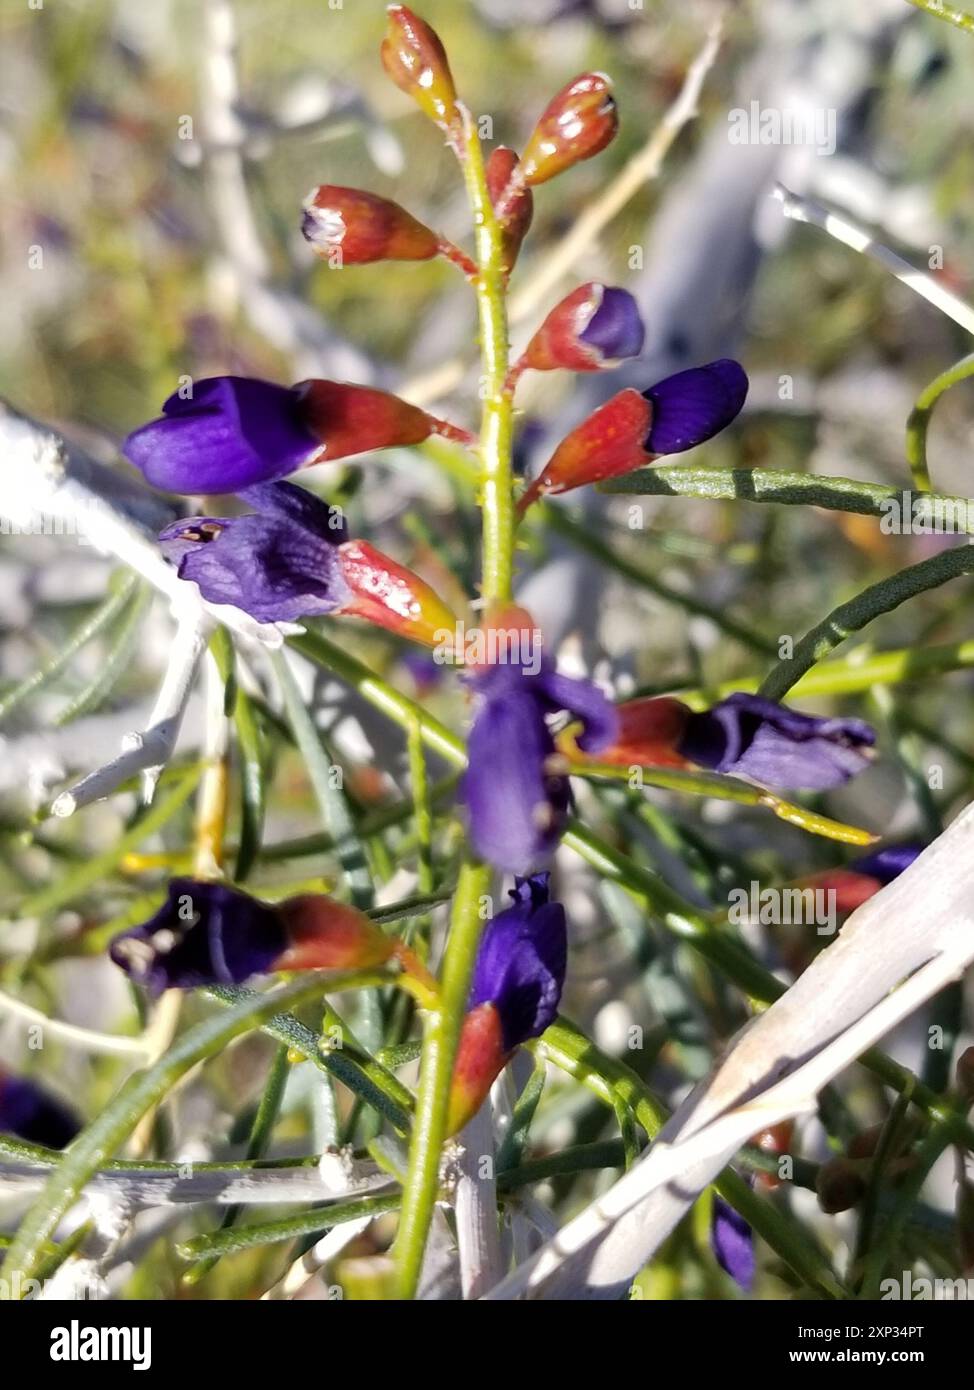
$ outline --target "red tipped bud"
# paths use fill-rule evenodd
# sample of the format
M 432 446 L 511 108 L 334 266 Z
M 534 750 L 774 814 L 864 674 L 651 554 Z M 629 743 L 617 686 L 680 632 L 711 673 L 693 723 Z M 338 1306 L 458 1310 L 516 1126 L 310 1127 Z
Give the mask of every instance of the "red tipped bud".
M 522 242 L 530 227 L 533 216 L 533 195 L 530 189 L 519 185 L 505 208 L 503 220 L 504 270 L 509 273 L 516 262 Z M 515 171 L 519 165 L 519 157 L 512 149 L 498 145 L 490 154 L 485 169 L 487 185 L 492 205 L 497 209 Z
M 609 79 L 604 73 L 583 73 L 566 86 L 552 99 L 539 120 L 523 152 L 521 170 L 524 182 L 531 187 L 543 183 L 575 164 L 599 153 L 614 137 L 618 128 L 618 114 Z
M 641 352 L 644 339 L 644 329 L 635 300 L 627 291 L 590 281 L 572 292 L 550 312 L 528 345 L 521 359 L 521 367 L 544 371 L 563 368 L 579 371 L 595 371 L 616 364 L 619 360 L 636 356 Z
M 542 472 L 533 482 L 521 499 L 519 506 L 521 512 L 540 495 L 556 494 L 627 473 L 651 460 L 645 446 L 652 419 L 652 407 L 642 394 L 632 388 L 627 388 L 606 402 L 563 440 Z
M 491 1002 L 479 1005 L 467 1014 L 463 1022 L 450 1091 L 446 1135 L 451 1136 L 457 1133 L 474 1117 L 486 1098 L 494 1081 L 504 1067 L 509 1054 L 504 1051 L 502 1023 L 498 1009 Z
M 375 923 L 358 909 L 323 895 L 307 894 L 290 898 L 279 905 L 278 913 L 284 924 L 289 945 L 275 963 L 276 970 L 295 971 L 316 969 L 335 970 L 369 969 L 387 963 L 396 953 L 396 939 L 385 935 Z
M 455 131 L 460 124 L 456 110 L 456 93 L 445 50 L 436 32 L 426 23 L 405 6 L 391 4 L 388 8 L 388 28 L 380 50 L 381 61 L 389 77 L 400 89 L 414 100 L 431 120 L 447 132 Z
M 411 570 L 397 563 L 365 541 L 355 540 L 341 544 L 338 549 L 343 579 L 354 597 L 338 611 L 346 615 L 357 616 L 412 640 L 430 646 L 436 646 L 451 639 L 458 625 L 455 615 L 429 585 Z
M 626 701 L 616 706 L 618 721 L 618 735 L 611 747 L 599 751 L 596 761 L 620 766 L 689 767 L 689 761 L 676 750 L 690 713 L 689 707 L 673 697 L 654 697 Z
M 302 420 L 321 444 L 307 464 L 325 462 L 384 447 L 412 445 L 423 441 L 438 429 L 438 422 L 420 409 L 388 393 L 371 388 L 313 378 L 298 385 Z
M 431 230 L 394 202 L 361 190 L 325 184 L 313 189 L 304 205 L 302 233 L 318 255 L 341 265 L 367 264 L 383 260 L 427 260 L 439 252 L 439 239 Z

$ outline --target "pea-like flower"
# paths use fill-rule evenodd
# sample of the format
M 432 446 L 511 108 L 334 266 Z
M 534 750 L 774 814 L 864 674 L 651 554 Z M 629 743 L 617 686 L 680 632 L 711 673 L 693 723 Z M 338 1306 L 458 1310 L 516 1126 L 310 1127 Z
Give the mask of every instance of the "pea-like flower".
M 886 846 L 854 859 L 845 866 L 823 871 L 801 880 L 800 885 L 834 893 L 834 904 L 837 912 L 844 914 L 851 913 L 906 870 L 922 852 L 924 846 L 916 841 L 897 845 Z
M 549 898 L 549 874 L 543 873 L 517 879 L 509 895 L 514 903 L 487 923 L 478 948 L 467 1012 L 463 1023 L 450 1093 L 448 1134 L 456 1133 L 475 1115 L 495 1079 L 519 1045 L 542 1034 L 557 1015 L 567 964 L 567 935 L 564 908 Z
M 254 486 L 241 495 L 257 511 L 237 517 L 193 517 L 170 524 L 160 535 L 163 551 L 177 567 L 180 578 L 196 583 L 206 601 L 239 607 L 260 622 L 288 622 L 323 614 L 357 616 L 416 641 L 434 646 L 437 632 L 454 624 L 455 616 L 423 580 L 364 541 L 347 539 L 342 513 L 305 490 L 285 481 Z
M 720 1196 L 714 1194 L 711 1219 L 711 1243 L 714 1254 L 720 1267 L 731 1276 L 744 1292 L 750 1292 L 753 1286 L 756 1269 L 756 1262 L 753 1232 L 748 1222 Z
M 812 716 L 758 696 L 740 692 L 726 697 L 708 710 L 697 712 L 671 697 L 630 701 L 618 706 L 619 738 L 599 755 L 601 761 L 619 765 L 678 766 L 692 765 L 747 778 L 772 789 L 823 791 L 839 786 L 868 767 L 876 733 L 866 722 L 853 718 Z
M 516 374 L 526 369 L 545 371 L 563 368 L 584 372 L 601 370 L 615 365 L 622 359 L 638 356 L 643 347 L 645 331 L 635 299 L 625 289 L 589 282 L 577 288 L 552 309 L 529 343 L 515 369 Z
M 110 946 L 111 959 L 135 981 L 156 996 L 169 988 L 187 989 L 216 984 L 243 984 L 253 977 L 279 971 L 372 969 L 394 959 L 426 981 L 425 971 L 398 938 L 387 935 L 361 911 L 324 895 L 300 895 L 272 905 L 224 884 L 177 877 L 168 884 L 166 901 L 150 919 L 116 937 Z
M 13 1135 L 27 1142 L 57 1149 L 65 1148 L 79 1132 L 80 1122 L 70 1108 L 51 1096 L 35 1082 L 26 1078 L 15 1076 L 0 1068 L 0 1132 Z
M 465 433 L 384 391 L 314 378 L 289 388 L 249 377 L 223 376 L 205 379 L 171 395 L 162 405 L 163 416 L 137 429 L 125 439 L 122 450 L 154 486 L 178 494 L 232 493 L 257 483 L 278 479 L 310 465 L 387 447 L 417 444 L 435 433 L 466 439 Z
M 749 381 L 742 367 L 733 359 L 720 359 L 704 366 L 688 369 L 660 381 L 642 393 L 627 387 L 601 406 L 559 444 L 549 462 L 520 499 L 519 510 L 524 511 L 538 496 L 563 492 L 625 474 L 664 455 L 686 451 L 714 437 L 737 417 L 746 399 Z
M 594 753 L 612 742 L 618 723 L 613 705 L 593 683 L 559 674 L 540 651 L 541 636 L 527 613 L 514 609 L 497 616 L 488 626 L 491 633 L 515 633 L 520 640 L 503 646 L 500 660 L 477 667 L 468 679 L 480 702 L 467 740 L 469 762 L 462 793 L 468 809 L 471 836 L 476 852 L 502 870 L 519 874 L 536 867 L 556 847 L 562 835 L 570 803 L 570 787 L 547 720 L 564 711 L 582 726 L 576 742 L 584 751 Z

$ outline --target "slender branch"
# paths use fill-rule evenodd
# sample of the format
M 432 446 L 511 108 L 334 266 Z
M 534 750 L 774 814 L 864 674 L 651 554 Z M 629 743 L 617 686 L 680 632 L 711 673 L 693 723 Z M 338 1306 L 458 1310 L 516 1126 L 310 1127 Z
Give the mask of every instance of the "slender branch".
M 789 219 L 814 225 L 854 250 L 873 259 L 909 288 L 932 304 L 974 336 L 974 309 L 947 289 L 932 276 L 918 269 L 880 242 L 845 214 L 836 214 L 814 200 L 803 198 L 778 183 L 773 195 L 782 203 L 784 214 Z
M 940 553 L 869 587 L 847 603 L 840 605 L 795 644 L 792 656 L 776 665 L 762 683 L 758 692 L 769 699 L 780 700 L 803 674 L 852 634 L 859 631 L 876 618 L 893 610 L 906 601 L 961 575 L 974 573 L 974 546 L 965 544 Z
M 926 443 L 930 420 L 934 408 L 940 398 L 949 388 L 974 374 L 974 354 L 970 354 L 939 374 L 920 394 L 907 421 L 906 434 L 906 452 L 914 486 L 920 492 L 930 492 L 932 487 L 926 453 Z
M 974 16 L 945 3 L 944 0 L 908 0 L 908 2 L 924 12 L 951 24 L 965 32 L 974 34 Z
M 202 610 L 191 610 L 179 621 L 170 652 L 164 678 L 144 732 L 127 734 L 123 740 L 123 753 L 104 766 L 95 770 L 57 796 L 51 807 L 52 815 L 62 818 L 69 817 L 78 809 L 109 795 L 130 778 L 142 772 L 144 800 L 150 801 L 162 769 L 172 756 L 198 667 L 214 624 Z

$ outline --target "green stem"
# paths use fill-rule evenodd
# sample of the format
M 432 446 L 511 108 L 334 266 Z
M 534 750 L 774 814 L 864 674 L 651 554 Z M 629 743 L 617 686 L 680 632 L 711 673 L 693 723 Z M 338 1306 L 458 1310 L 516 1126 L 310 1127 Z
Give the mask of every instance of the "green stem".
M 483 534 L 482 596 L 490 603 L 502 604 L 511 600 L 515 525 L 511 456 L 513 439 L 513 398 L 505 389 L 509 352 L 503 236 L 501 227 L 495 217 L 488 189 L 481 146 L 469 115 L 465 113 L 465 139 L 461 162 L 474 221 L 478 276 L 475 283 L 480 335 L 482 411 L 480 442 L 481 477 L 480 482 Z
M 913 565 L 868 588 L 837 608 L 798 641 L 791 657 L 777 664 L 762 683 L 759 693 L 769 699 L 781 700 L 802 675 L 852 634 L 859 631 L 879 616 L 892 611 L 906 601 L 961 575 L 974 573 L 974 546 L 961 545 Z
M 915 531 L 974 533 L 974 506 L 969 498 L 937 493 L 910 494 L 901 488 L 835 476 L 822 476 L 779 470 L 714 468 L 666 465 L 640 470 L 598 485 L 599 492 L 627 495 L 682 496 L 714 501 L 728 500 L 793 505 L 809 505 L 836 511 L 890 518 L 890 531 L 898 531 L 907 520 Z
M 159 1104 L 179 1080 L 203 1059 L 225 1048 L 233 1039 L 260 1026 L 288 1007 L 296 1007 L 328 991 L 340 988 L 352 977 L 319 974 L 290 984 L 270 994 L 246 997 L 226 1012 L 207 1018 L 185 1033 L 166 1054 L 153 1065 L 132 1075 L 112 1100 L 70 1145 L 21 1223 L 0 1270 L 0 1277 L 10 1285 L 31 1278 L 42 1258 L 46 1243 L 93 1173 L 122 1145 L 145 1113 Z
M 399 1295 L 406 1300 L 414 1297 L 418 1286 L 425 1247 L 439 1183 L 440 1156 L 445 1135 L 451 1081 L 459 1034 L 482 925 L 481 907 L 490 887 L 489 869 L 480 863 L 466 862 L 461 868 L 453 905 L 450 931 L 442 968 L 439 1006 L 426 1016 L 415 1119 L 395 1250 Z
M 926 441 L 931 416 L 934 408 L 942 395 L 952 386 L 974 374 L 974 354 L 970 354 L 937 376 L 920 394 L 908 419 L 906 430 L 906 454 L 915 488 L 920 492 L 929 493 L 932 488 L 926 452 Z
M 944 3 L 944 0 L 907 0 L 915 7 L 958 28 L 967 33 L 974 34 L 974 16 Z

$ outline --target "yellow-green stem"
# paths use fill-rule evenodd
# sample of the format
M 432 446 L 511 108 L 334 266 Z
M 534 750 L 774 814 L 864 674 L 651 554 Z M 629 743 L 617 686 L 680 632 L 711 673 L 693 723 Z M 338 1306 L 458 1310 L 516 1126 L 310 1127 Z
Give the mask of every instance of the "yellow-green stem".
M 415 1118 L 395 1249 L 399 1297 L 413 1299 L 418 1287 L 427 1235 L 437 1197 L 440 1158 L 446 1127 L 451 1078 L 478 940 L 482 926 L 481 901 L 489 889 L 489 872 L 485 865 L 471 862 L 462 866 L 453 903 L 449 941 L 444 958 L 439 1007 L 431 1010 L 426 1017 Z
M 482 369 L 481 382 L 482 406 L 480 442 L 480 501 L 482 510 L 483 544 L 482 595 L 490 603 L 506 603 L 511 599 L 515 526 L 512 462 L 513 406 L 511 394 L 505 390 L 509 361 L 509 350 L 503 239 L 501 227 L 495 216 L 488 189 L 480 141 L 470 119 L 465 112 L 465 140 L 462 164 L 474 221 L 478 275 L 475 284 L 478 312 Z

